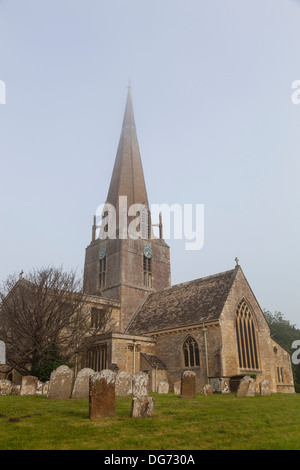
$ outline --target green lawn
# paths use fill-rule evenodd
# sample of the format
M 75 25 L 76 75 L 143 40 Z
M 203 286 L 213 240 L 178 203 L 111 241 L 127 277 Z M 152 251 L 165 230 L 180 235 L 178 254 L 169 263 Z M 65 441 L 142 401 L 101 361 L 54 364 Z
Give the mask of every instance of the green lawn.
M 155 416 L 151 418 L 130 418 L 131 398 L 116 398 L 116 417 L 96 420 L 90 420 L 88 416 L 88 399 L 48 400 L 44 397 L 9 396 L 0 398 L 0 450 L 59 449 L 65 450 L 74 449 L 137 450 L 184 450 L 209 449 L 300 449 L 300 394 L 293 395 L 277 394 L 270 397 L 236 398 L 234 394 L 207 396 L 197 395 L 195 399 L 183 399 L 173 394 L 164 395 L 152 394 L 155 399 Z

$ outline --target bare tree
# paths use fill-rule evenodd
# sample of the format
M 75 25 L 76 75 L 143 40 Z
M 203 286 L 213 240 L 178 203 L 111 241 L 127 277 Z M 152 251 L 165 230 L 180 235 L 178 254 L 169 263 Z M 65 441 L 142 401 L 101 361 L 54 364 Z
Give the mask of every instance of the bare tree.
M 57 350 L 67 360 L 72 361 L 76 355 L 85 348 L 84 343 L 86 337 L 91 335 L 90 310 L 87 306 L 82 289 L 81 281 L 77 279 L 75 272 L 65 272 L 60 268 L 50 268 L 35 269 L 25 277 L 18 279 L 14 276 L 9 277 L 3 284 L 0 294 L 0 337 L 6 343 L 7 359 L 8 364 L 22 374 L 28 374 L 41 363 L 49 358 L 49 351 Z M 96 338 L 97 329 L 93 328 L 92 337 Z

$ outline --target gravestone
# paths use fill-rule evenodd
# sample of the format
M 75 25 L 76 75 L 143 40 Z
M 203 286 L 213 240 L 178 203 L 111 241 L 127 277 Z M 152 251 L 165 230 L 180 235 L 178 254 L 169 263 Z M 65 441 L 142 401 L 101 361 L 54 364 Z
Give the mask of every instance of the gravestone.
M 131 411 L 131 417 L 136 418 L 143 418 L 152 417 L 154 413 L 154 407 L 155 401 L 153 397 L 147 396 L 139 396 L 137 397 L 133 397 Z
M 0 382 L 0 396 L 6 396 L 11 394 L 12 389 L 12 385 L 11 381 L 5 379 L 1 379 Z
M 246 396 L 249 397 L 255 397 L 256 391 L 256 380 L 252 379 L 253 380 L 249 382 L 249 386 L 248 391 Z
M 73 382 L 73 378 L 74 374 L 72 370 L 68 366 L 62 365 L 55 370 L 51 372 L 49 384 L 49 390 L 48 388 L 47 398 L 52 399 L 66 399 L 70 398 Z
M 72 393 L 72 398 L 88 398 L 89 396 L 89 376 L 95 373 L 93 369 L 88 368 L 84 368 L 79 371 L 75 380 L 75 381 Z
M 38 380 L 36 390 L 36 395 L 42 395 L 43 391 L 43 384 L 44 386 L 43 382 L 42 382 Z
M 125 372 L 119 372 L 116 376 L 115 390 L 116 396 L 125 396 L 123 397 L 130 396 L 132 393 L 132 377 L 129 373 Z
M 169 383 L 164 381 L 160 381 L 158 384 L 157 393 L 162 394 L 168 394 L 169 392 Z
M 271 394 L 270 384 L 268 380 L 264 380 L 259 384 L 260 390 L 260 396 L 265 396 L 269 397 Z
M 106 369 L 89 376 L 89 418 L 92 419 L 107 417 L 111 417 L 115 416 L 115 378 L 116 374 L 110 370 Z
M 195 398 L 196 384 L 196 376 L 194 372 L 192 371 L 185 371 L 182 373 L 181 382 L 181 398 Z
M 35 395 L 37 390 L 38 378 L 34 376 L 23 376 L 22 379 L 20 394 L 21 395 Z
M 202 394 L 206 396 L 214 395 L 213 394 L 213 388 L 210 384 L 206 384 L 203 388 L 202 390 Z
M 181 382 L 179 381 L 175 382 L 174 383 L 173 387 L 174 391 L 174 394 L 179 395 L 180 395 L 181 391 Z
M 143 372 L 139 372 L 135 374 L 134 374 L 132 378 L 132 392 L 134 397 L 145 396 L 149 395 L 148 394 L 148 390 L 149 378 L 148 374 L 147 374 Z
M 42 391 L 42 395 L 47 395 L 49 387 L 49 381 L 45 381 L 47 382 L 43 383 Z
M 6 363 L 6 346 L 4 341 L 0 340 L 0 365 L 5 365 Z
M 246 397 L 248 393 L 250 384 L 252 382 L 254 382 L 254 379 L 249 376 L 245 376 L 241 380 L 236 393 L 236 397 Z
M 11 394 L 14 395 L 20 395 L 21 385 L 12 384 Z

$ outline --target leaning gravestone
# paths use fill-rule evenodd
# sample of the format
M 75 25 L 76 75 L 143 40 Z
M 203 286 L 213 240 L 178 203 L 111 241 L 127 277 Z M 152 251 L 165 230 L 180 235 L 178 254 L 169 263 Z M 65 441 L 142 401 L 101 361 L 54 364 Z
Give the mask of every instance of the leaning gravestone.
M 110 370 L 106 369 L 90 376 L 89 381 L 89 418 L 92 419 L 107 417 L 111 417 L 115 416 L 115 373 Z
M 241 380 L 236 393 L 236 397 L 246 397 L 248 393 L 250 385 L 250 383 L 254 382 L 254 379 L 249 376 L 245 376 Z
M 181 382 L 181 398 L 195 398 L 196 384 L 196 376 L 194 372 L 192 371 L 185 371 L 182 373 Z
M 88 368 L 84 368 L 79 371 L 75 380 L 75 381 L 72 393 L 72 398 L 88 398 L 89 396 L 89 377 L 93 374 L 95 373 L 93 369 Z
M 260 396 L 265 396 L 269 397 L 271 395 L 271 391 L 269 381 L 267 380 L 263 380 L 260 384 Z
M 248 391 L 246 396 L 249 397 L 255 397 L 256 391 L 256 380 L 252 379 L 249 383 L 249 386 Z
M 132 392 L 134 397 L 142 396 L 146 396 L 148 395 L 148 391 L 149 377 L 147 373 L 141 372 L 139 372 L 133 375 L 133 377 Z
M 37 390 L 38 378 L 34 376 L 23 376 L 22 379 L 20 394 L 21 395 L 35 395 Z
M 154 405 L 155 401 L 153 397 L 147 396 L 139 396 L 137 397 L 133 397 L 131 411 L 131 417 L 136 418 L 140 418 L 152 417 L 154 413 Z
M 125 372 L 120 372 L 116 375 L 115 390 L 116 396 L 125 396 L 123 397 L 130 396 L 132 393 L 132 377 L 129 373 Z
M 0 396 L 6 396 L 11 394 L 12 389 L 12 385 L 11 381 L 5 379 L 1 379 L 0 382 Z
M 74 375 L 72 370 L 68 366 L 62 365 L 52 372 L 50 377 L 48 393 L 47 394 L 47 398 L 52 399 L 66 399 L 70 398 L 73 382 L 73 377 Z
M 158 384 L 157 393 L 162 394 L 168 394 L 169 392 L 169 383 L 164 381 L 160 381 Z
M 6 363 L 6 346 L 4 341 L 0 340 L 0 365 L 5 365 Z

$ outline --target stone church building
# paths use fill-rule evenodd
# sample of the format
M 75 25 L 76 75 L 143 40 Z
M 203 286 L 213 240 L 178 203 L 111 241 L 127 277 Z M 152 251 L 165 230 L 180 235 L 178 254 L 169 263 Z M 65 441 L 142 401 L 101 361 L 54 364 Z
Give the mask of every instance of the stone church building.
M 225 393 L 236 389 L 237 381 L 246 374 L 255 374 L 257 385 L 265 379 L 269 380 L 272 392 L 294 392 L 293 376 L 289 354 L 271 338 L 269 326 L 237 260 L 234 269 L 172 286 L 170 272 L 170 250 L 163 237 L 161 220 L 159 237 L 154 238 L 150 210 L 146 213 L 147 225 L 142 239 L 122 238 L 118 222 L 121 209 L 119 205 L 120 196 L 127 197 L 127 208 L 134 204 L 142 204 L 149 210 L 149 205 L 135 125 L 131 93 L 129 87 L 120 139 L 107 198 L 107 202 L 116 208 L 116 238 L 97 238 L 98 230 L 95 217 L 92 232 L 92 240 L 86 249 L 84 273 L 84 290 L 90 301 L 92 326 L 99 326 L 109 310 L 111 317 L 110 325 L 104 323 L 104 331 L 97 336 L 97 341 L 81 360 L 80 367 L 90 367 L 96 371 L 106 368 L 129 372 L 147 371 L 150 377 L 151 389 L 155 392 L 159 380 L 168 380 L 171 392 L 175 382 L 179 381 L 184 370 L 193 370 L 196 375 L 197 392 L 200 393 L 205 384 L 210 383 L 216 392 Z

